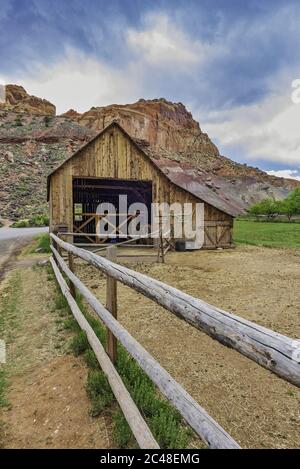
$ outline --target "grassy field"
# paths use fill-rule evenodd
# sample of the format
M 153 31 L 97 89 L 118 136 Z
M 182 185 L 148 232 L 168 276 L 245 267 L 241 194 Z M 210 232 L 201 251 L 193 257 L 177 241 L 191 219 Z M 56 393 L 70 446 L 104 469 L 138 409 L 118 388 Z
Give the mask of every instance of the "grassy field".
M 238 244 L 260 245 L 270 247 L 277 247 L 300 248 L 300 223 L 279 223 L 236 220 L 234 226 L 234 241 Z

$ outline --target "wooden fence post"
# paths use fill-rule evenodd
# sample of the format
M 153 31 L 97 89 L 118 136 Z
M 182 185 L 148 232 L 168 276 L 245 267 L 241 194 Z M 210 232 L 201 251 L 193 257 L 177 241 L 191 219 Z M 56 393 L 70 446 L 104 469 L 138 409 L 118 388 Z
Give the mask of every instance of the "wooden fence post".
M 68 259 L 69 269 L 74 273 L 75 273 L 74 264 L 74 258 L 72 253 L 68 252 Z M 76 299 L 76 289 L 72 281 L 70 280 L 69 279 L 69 284 L 70 292 L 74 299 Z
M 108 275 L 107 278 L 106 304 L 107 310 L 117 319 L 117 281 Z M 107 327 L 107 352 L 113 364 L 115 364 L 117 359 L 117 339 Z M 109 261 L 115 262 L 117 258 L 117 246 L 109 246 L 106 251 L 106 256 Z

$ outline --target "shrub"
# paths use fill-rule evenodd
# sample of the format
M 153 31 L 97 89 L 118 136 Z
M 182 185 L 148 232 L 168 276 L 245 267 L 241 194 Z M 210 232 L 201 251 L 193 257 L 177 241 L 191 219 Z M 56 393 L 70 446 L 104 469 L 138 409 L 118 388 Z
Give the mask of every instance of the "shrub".
M 28 219 L 22 219 L 24 220 L 19 220 L 13 223 L 12 226 L 14 228 L 25 228 L 30 227 L 30 220 Z
M 52 119 L 51 116 L 46 115 L 44 118 L 44 122 L 46 127 L 49 127 L 49 125 Z
M 97 359 L 92 349 L 87 349 L 84 354 L 84 359 L 87 365 L 91 368 L 95 370 L 99 369 L 99 364 Z
M 191 436 L 192 432 L 186 428 L 178 426 L 178 421 L 172 412 L 170 412 L 167 408 L 163 409 L 163 407 L 151 420 L 151 429 L 157 440 L 161 448 L 176 449 L 181 449 L 186 447 Z
M 130 428 L 122 412 L 119 410 L 114 414 L 113 419 L 113 434 L 114 440 L 116 444 L 119 448 L 126 448 L 132 440 L 134 442 L 134 438 Z
M 87 387 L 86 387 L 88 395 L 92 401 L 92 405 L 90 411 L 90 416 L 96 416 L 100 414 L 104 409 L 106 407 L 112 403 L 113 399 L 113 395 L 106 377 L 102 371 L 98 370 L 89 371 L 87 383 Z
M 16 120 L 15 118 L 15 122 L 14 126 L 17 127 L 23 126 L 22 120 L 20 116 L 17 116 Z
M 50 238 L 49 234 L 46 233 L 41 235 L 36 239 L 38 240 L 38 244 L 36 248 L 35 246 L 35 251 L 38 250 L 39 250 L 45 253 L 51 253 L 50 244 Z
M 33 227 L 38 227 L 49 226 L 49 217 L 45 215 L 36 215 L 29 219 L 21 219 L 17 221 L 12 224 L 12 227 L 16 228 Z
M 80 330 L 80 328 L 76 320 L 72 317 L 69 317 L 71 318 L 67 318 L 64 322 L 64 328 L 70 330 L 74 332 L 79 332 Z
M 154 384 L 139 366 L 135 360 L 131 357 L 121 345 L 118 349 L 118 356 L 117 369 L 135 402 L 145 416 L 150 427 L 161 448 L 185 448 L 192 435 L 192 431 L 183 425 L 181 416 L 176 409 L 159 395 Z
M 49 217 L 46 215 L 35 215 L 29 220 L 30 224 L 30 226 L 34 227 L 38 227 L 49 226 Z
M 74 336 L 71 342 L 71 349 L 76 357 L 77 356 L 78 356 L 85 352 L 85 351 L 89 346 L 89 345 L 86 334 L 84 331 L 80 331 L 79 333 Z
M 55 310 L 59 310 L 63 313 L 61 315 L 65 316 L 66 315 L 69 313 L 69 307 L 67 301 L 63 295 L 59 292 L 58 293 L 54 299 L 54 308 Z
M 87 392 L 90 398 L 92 399 L 96 397 L 101 394 L 110 393 L 111 393 L 110 387 L 108 383 L 107 379 L 102 371 L 90 371 L 88 376 L 87 387 Z

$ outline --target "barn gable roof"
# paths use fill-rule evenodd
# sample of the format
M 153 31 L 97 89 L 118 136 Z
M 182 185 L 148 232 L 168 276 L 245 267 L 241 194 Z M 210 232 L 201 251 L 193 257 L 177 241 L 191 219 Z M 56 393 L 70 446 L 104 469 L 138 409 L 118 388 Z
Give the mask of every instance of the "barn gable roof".
M 69 157 L 49 174 L 47 180 L 47 198 L 49 201 L 49 192 L 51 176 L 68 162 L 101 136 L 110 129 L 115 126 L 126 136 L 137 149 L 145 155 L 156 168 L 176 186 L 190 193 L 202 201 L 233 217 L 234 217 L 246 211 L 242 201 L 240 202 L 226 194 L 226 189 L 214 186 L 207 181 L 208 174 L 201 171 L 189 163 L 176 161 L 165 157 L 168 152 L 160 152 L 151 147 L 149 143 L 142 140 L 132 138 L 117 121 L 112 121 L 111 123 Z M 221 189 L 222 195 L 216 193 Z

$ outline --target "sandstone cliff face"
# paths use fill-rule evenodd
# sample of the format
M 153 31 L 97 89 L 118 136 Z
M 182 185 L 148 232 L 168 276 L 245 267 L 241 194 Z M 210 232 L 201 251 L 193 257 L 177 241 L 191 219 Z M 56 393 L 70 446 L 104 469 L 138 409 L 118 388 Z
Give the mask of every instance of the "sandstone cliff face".
M 149 142 L 160 155 L 180 162 L 193 164 L 202 175 L 204 183 L 213 190 L 220 187 L 224 196 L 228 194 L 246 206 L 266 197 L 283 198 L 296 186 L 300 186 L 300 182 L 269 176 L 261 170 L 237 163 L 219 154 L 218 149 L 200 127 L 182 103 L 170 103 L 164 99 L 146 100 L 142 99 L 135 103 L 126 105 L 115 105 L 93 108 L 84 114 L 80 114 L 72 109 L 60 116 L 55 116 L 55 107 L 47 101 L 27 95 L 23 87 L 9 84 L 5 105 L 0 106 L 0 217 L 13 219 L 29 217 L 34 214 L 46 213 L 48 209 L 46 199 L 46 177 L 48 173 L 97 133 L 114 120 L 118 121 L 132 137 Z
M 73 109 L 69 109 L 68 111 L 60 115 L 62 116 L 59 117 L 67 117 L 75 119 L 80 117 L 81 115 L 81 114 L 77 112 L 77 111 Z
M 147 140 L 151 145 L 169 150 L 178 152 L 199 151 L 206 156 L 219 156 L 218 148 L 211 141 L 207 135 L 201 131 L 199 123 L 194 120 L 191 114 L 182 103 L 173 103 L 169 102 L 164 99 L 150 100 L 141 99 L 136 103 L 125 105 L 114 105 L 103 107 L 94 108 L 78 117 L 78 122 L 83 125 L 96 130 L 101 130 L 113 120 L 118 121 L 123 128 L 134 138 Z
M 6 85 L 5 90 L 5 96 L 6 100 L 5 104 L 0 104 L 0 109 L 5 109 L 17 112 L 23 113 L 27 113 L 39 115 L 44 115 L 55 116 L 56 112 L 56 107 L 48 101 L 44 99 L 38 98 L 34 96 L 29 95 L 26 91 L 22 86 L 14 85 Z
M 189 162 L 201 170 L 222 178 L 227 185 L 228 192 L 234 193 L 236 198 L 249 205 L 266 197 L 272 197 L 279 199 L 286 197 L 289 191 L 300 185 L 299 181 L 274 177 L 258 169 L 244 164 L 240 164 L 220 155 L 218 148 L 212 142 L 206 133 L 202 132 L 198 122 L 194 120 L 192 115 L 182 103 L 175 103 L 169 102 L 164 99 L 147 100 L 141 99 L 136 103 L 125 105 L 112 105 L 104 107 L 93 108 L 89 111 L 81 115 L 75 117 L 79 124 L 97 131 L 101 130 L 113 120 L 119 122 L 122 126 L 132 137 L 147 141 L 158 151 L 167 151 L 169 159 L 185 162 Z

